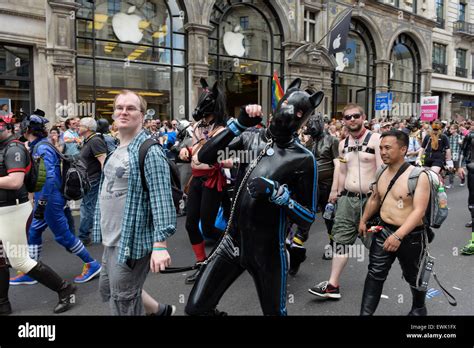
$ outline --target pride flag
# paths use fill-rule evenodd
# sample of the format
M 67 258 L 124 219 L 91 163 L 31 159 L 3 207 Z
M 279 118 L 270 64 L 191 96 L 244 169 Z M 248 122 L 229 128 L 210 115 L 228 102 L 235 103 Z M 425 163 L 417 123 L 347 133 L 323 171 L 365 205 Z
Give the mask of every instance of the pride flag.
M 272 108 L 274 111 L 277 107 L 277 105 L 281 98 L 283 97 L 284 93 L 282 88 L 276 71 L 274 71 L 272 82 Z

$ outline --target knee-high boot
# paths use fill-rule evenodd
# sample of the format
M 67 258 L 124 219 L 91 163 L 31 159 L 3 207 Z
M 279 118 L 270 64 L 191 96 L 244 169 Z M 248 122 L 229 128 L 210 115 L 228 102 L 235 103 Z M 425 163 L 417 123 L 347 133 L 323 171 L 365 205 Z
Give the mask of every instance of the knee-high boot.
M 428 292 L 424 291 L 419 291 L 412 287 L 410 287 L 412 294 L 413 298 L 412 307 L 408 315 L 409 316 L 426 316 L 427 314 L 427 309 L 425 305 L 426 293 Z
M 2 267 L 0 267 L 0 315 L 7 315 L 12 313 L 11 305 L 8 298 L 9 284 L 9 270 L 7 266 L 6 265 Z
M 383 288 L 384 281 L 376 280 L 368 276 L 365 281 L 365 282 L 360 313 L 361 316 L 371 316 L 375 311 L 379 303 Z
M 75 285 L 71 284 L 64 280 L 55 272 L 48 266 L 38 261 L 38 264 L 31 270 L 27 274 L 45 286 L 54 291 L 58 293 L 59 301 L 54 309 L 54 313 L 61 313 L 66 311 L 73 306 L 75 302 L 75 298 L 74 294 L 77 289 Z

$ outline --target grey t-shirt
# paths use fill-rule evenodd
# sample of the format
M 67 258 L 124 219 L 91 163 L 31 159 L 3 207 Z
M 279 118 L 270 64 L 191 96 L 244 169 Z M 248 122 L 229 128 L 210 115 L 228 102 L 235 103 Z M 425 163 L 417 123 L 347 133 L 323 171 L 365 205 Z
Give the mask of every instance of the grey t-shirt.
M 101 227 L 103 244 L 108 247 L 119 246 L 122 219 L 127 195 L 129 173 L 129 156 L 127 146 L 123 146 L 117 148 L 107 161 L 104 170 L 104 179 L 99 199 L 101 215 Z

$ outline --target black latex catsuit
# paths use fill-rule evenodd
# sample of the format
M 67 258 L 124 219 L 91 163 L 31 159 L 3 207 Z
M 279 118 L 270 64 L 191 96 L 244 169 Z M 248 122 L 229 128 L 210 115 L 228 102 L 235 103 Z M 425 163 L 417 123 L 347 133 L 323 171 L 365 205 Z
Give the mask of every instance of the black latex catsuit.
M 270 140 L 274 140 L 270 150 L 260 160 L 242 188 L 237 203 L 230 233 L 226 234 L 203 267 L 190 295 L 185 311 L 190 315 L 204 315 L 213 313 L 221 297 L 227 289 L 244 270 L 248 270 L 254 280 L 264 315 L 286 315 L 286 280 L 288 265 L 285 244 L 286 233 L 289 220 L 308 229 L 314 220 L 316 207 L 317 167 L 314 156 L 295 139 L 294 134 L 322 99 L 324 93 L 318 92 L 311 96 L 307 93 L 299 90 L 301 82 L 298 78 L 290 86 L 287 92 L 280 102 L 268 130 L 248 131 L 236 136 L 230 126 L 207 143 L 198 154 L 201 163 L 215 163 L 219 150 L 243 150 L 260 152 Z M 286 204 L 279 205 L 266 199 L 256 199 L 251 197 L 247 184 L 260 176 L 287 186 L 291 196 Z M 243 108 L 237 122 L 246 127 L 256 125 L 255 118 L 251 120 Z M 248 163 L 240 165 L 236 187 L 237 191 L 248 168 Z M 295 115 L 297 111 L 302 111 L 302 118 Z M 288 101 L 288 106 L 283 105 L 283 101 Z
M 464 138 L 462 145 L 461 154 L 462 152 L 463 157 L 466 161 L 466 167 L 468 172 L 467 175 L 467 183 L 469 192 L 468 201 L 468 208 L 471 215 L 472 221 L 474 221 L 474 162 L 472 159 L 472 154 L 474 154 L 474 131 L 471 130 L 469 134 Z M 474 223 L 471 227 L 474 234 Z M 462 158 L 460 161 L 460 167 L 462 164 Z

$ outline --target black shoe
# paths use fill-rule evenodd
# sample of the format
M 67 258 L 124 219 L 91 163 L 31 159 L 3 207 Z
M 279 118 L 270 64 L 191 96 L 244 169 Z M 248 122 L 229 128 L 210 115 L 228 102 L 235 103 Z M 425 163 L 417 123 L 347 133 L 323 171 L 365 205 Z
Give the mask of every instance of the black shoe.
M 200 273 L 200 269 L 201 268 L 197 269 L 195 273 L 192 274 L 185 279 L 185 284 L 194 284 L 196 280 Z
M 84 246 L 88 246 L 92 244 L 92 242 L 91 238 L 84 238 L 86 239 L 81 239 L 81 243 L 82 242 Z
M 176 309 L 177 308 L 173 305 L 164 304 L 163 306 L 165 307 L 162 313 L 161 314 L 153 313 L 152 313 L 147 316 L 173 316 L 175 313 Z
M 201 316 L 228 316 L 228 313 L 223 311 L 220 311 L 215 308 L 211 310 L 202 314 Z
M 55 308 L 54 309 L 54 313 L 61 313 L 66 311 L 72 307 L 75 303 L 75 292 L 77 291 L 77 287 L 73 284 L 72 284 L 65 282 L 65 286 L 63 290 L 60 290 L 58 294 L 59 296 L 59 301 Z
M 9 303 L 8 299 L 0 303 L 0 315 L 8 315 L 12 313 L 12 310 L 10 302 Z
M 410 312 L 409 311 L 408 316 L 427 316 L 427 309 L 425 305 L 424 307 L 420 308 L 412 308 Z
M 472 226 L 472 221 L 471 221 L 465 224 L 466 229 L 467 228 L 471 228 Z
M 295 276 L 298 272 L 301 264 L 305 261 L 306 257 L 306 248 L 305 248 L 294 243 L 292 243 L 288 248 L 288 249 L 290 256 L 290 265 L 289 274 L 293 276 Z

